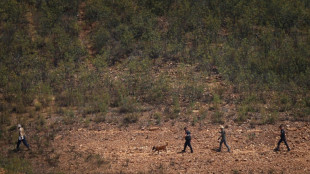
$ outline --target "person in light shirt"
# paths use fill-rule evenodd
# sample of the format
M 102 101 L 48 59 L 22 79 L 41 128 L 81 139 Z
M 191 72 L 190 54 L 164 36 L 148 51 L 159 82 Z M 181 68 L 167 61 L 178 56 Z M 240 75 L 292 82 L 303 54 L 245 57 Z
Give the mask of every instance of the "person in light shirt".
M 17 128 L 18 128 L 19 134 L 16 150 L 19 151 L 20 149 L 20 147 L 19 147 L 21 143 L 22 141 L 23 143 L 27 148 L 29 151 L 30 149 L 29 144 L 28 144 L 25 136 L 25 132 L 23 126 L 22 128 L 21 124 L 18 124 Z

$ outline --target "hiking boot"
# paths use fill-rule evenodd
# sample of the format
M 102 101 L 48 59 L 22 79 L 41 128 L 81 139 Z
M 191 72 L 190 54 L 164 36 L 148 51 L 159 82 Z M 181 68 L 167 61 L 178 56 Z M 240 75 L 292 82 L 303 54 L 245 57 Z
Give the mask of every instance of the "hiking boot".
M 193 153 L 193 151 L 190 152 Z
M 288 151 L 289 153 L 290 149 L 289 147 L 287 151 Z
M 183 150 L 180 152 L 185 153 L 185 150 Z
M 274 150 L 275 152 L 280 150 L 278 149 L 280 148 L 275 148 Z

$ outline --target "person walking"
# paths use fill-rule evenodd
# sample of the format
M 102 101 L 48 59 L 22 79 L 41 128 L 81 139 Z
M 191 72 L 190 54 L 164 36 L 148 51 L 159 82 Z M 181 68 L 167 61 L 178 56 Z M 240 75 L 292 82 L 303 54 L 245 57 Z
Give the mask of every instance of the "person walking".
M 221 125 L 220 128 L 220 132 L 219 133 L 221 134 L 219 138 L 217 139 L 220 140 L 220 145 L 218 151 L 219 152 L 221 152 L 222 144 L 225 143 L 223 144 L 227 147 L 228 151 L 229 152 L 230 152 L 230 148 L 227 144 L 226 139 L 226 133 L 224 129 L 224 126 Z
M 17 145 L 16 150 L 19 151 L 19 147 L 22 141 L 23 143 L 27 148 L 29 151 L 30 149 L 29 144 L 28 144 L 25 136 L 25 132 L 23 126 L 22 128 L 21 124 L 18 124 L 17 129 L 18 127 L 19 135 Z
M 193 150 L 191 144 L 191 134 L 189 130 L 185 127 L 184 129 L 185 133 L 185 140 L 184 149 L 182 150 L 183 154 L 186 150 L 186 148 L 188 145 L 191 150 L 191 153 L 193 153 Z
M 290 149 L 287 143 L 286 138 L 284 127 L 284 126 L 282 123 L 279 127 L 280 131 L 280 139 L 278 143 L 276 149 L 275 147 L 274 151 L 279 151 L 280 144 L 283 140 L 287 148 L 287 151 L 290 151 Z

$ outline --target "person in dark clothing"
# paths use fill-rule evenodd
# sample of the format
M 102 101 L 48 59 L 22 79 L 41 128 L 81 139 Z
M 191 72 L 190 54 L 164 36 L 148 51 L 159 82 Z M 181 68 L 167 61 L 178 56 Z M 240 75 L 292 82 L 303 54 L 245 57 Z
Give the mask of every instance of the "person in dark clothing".
M 275 147 L 274 151 L 279 151 L 280 144 L 283 140 L 286 146 L 288 151 L 290 151 L 290 149 L 287 143 L 285 133 L 284 126 L 282 123 L 279 127 L 281 131 L 280 135 L 280 139 L 278 143 L 276 149 Z
M 25 135 L 25 132 L 22 126 L 20 125 L 22 124 L 18 124 L 17 128 L 18 126 L 19 135 L 17 145 L 16 150 L 19 151 L 19 147 L 21 143 L 22 141 L 23 143 L 28 149 L 29 151 L 30 149 L 29 144 L 27 143 Z
M 227 144 L 226 139 L 226 133 L 224 129 L 224 126 L 220 126 L 220 130 L 222 131 L 218 132 L 222 135 L 217 139 L 220 140 L 220 145 L 218 151 L 219 152 L 221 152 L 222 144 L 225 143 L 223 144 L 227 147 L 228 151 L 229 152 L 230 152 L 230 148 Z
M 191 134 L 189 130 L 188 131 L 186 127 L 184 128 L 185 134 L 185 139 L 184 150 L 183 148 L 182 152 L 185 152 L 187 146 L 189 146 L 191 150 L 191 153 L 193 153 L 193 150 L 191 144 Z

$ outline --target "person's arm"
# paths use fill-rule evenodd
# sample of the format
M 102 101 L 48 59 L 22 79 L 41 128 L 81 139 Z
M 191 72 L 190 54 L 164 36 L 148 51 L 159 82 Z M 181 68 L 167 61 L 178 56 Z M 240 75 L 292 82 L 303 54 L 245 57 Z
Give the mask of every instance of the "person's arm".
M 220 133 L 220 135 L 218 139 L 219 141 L 221 139 L 222 135 L 222 131 L 218 132 Z

